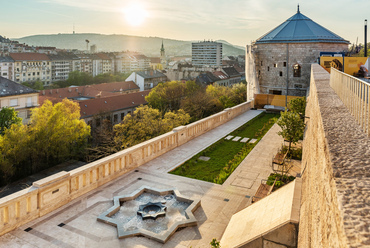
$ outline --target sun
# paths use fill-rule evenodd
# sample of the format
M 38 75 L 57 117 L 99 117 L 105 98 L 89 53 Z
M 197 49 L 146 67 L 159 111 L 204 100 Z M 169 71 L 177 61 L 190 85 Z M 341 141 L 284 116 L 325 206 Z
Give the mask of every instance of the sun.
M 139 26 L 143 24 L 148 15 L 147 11 L 141 6 L 137 4 L 133 5 L 131 5 L 123 9 L 124 16 L 128 24 L 132 26 Z

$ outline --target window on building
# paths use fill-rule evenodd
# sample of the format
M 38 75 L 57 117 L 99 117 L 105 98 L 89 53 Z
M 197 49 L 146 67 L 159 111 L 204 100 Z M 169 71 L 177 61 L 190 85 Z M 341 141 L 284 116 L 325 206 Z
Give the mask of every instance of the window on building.
M 293 67 L 293 76 L 296 77 L 301 77 L 301 66 L 299 64 L 295 64 Z
M 270 95 L 271 94 L 278 95 L 282 95 L 282 91 L 280 90 L 269 90 Z
M 125 114 L 126 113 L 121 113 L 121 121 L 123 121 Z
M 283 76 L 283 72 L 281 70 L 279 73 L 280 76 Z
M 27 97 L 27 102 L 26 103 L 27 107 L 31 107 L 32 105 L 32 97 Z
M 285 63 L 284 61 L 283 66 L 286 67 L 287 65 L 286 61 Z
M 263 66 L 263 62 L 261 60 L 261 66 Z
M 267 68 L 268 72 L 269 70 L 269 65 Z
M 18 99 L 16 98 L 14 99 L 10 99 L 10 101 L 9 105 L 12 106 L 18 106 Z
M 96 127 L 99 127 L 101 123 L 100 117 L 99 119 L 98 117 L 95 121 L 96 125 Z
M 31 118 L 31 110 L 27 110 L 26 115 L 27 120 L 28 119 Z
M 274 67 L 277 68 L 277 63 L 274 63 Z
M 113 120 L 114 118 L 113 122 L 116 123 L 118 122 L 118 115 L 116 114 L 112 117 L 114 117 Z
M 92 120 L 89 120 L 87 124 L 90 126 L 92 126 Z

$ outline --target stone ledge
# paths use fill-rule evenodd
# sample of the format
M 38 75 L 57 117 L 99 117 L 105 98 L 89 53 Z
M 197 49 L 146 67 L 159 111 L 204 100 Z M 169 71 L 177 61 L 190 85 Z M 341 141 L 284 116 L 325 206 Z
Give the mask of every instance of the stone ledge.
M 33 182 L 33 186 L 37 188 L 40 188 L 45 187 L 53 183 L 60 181 L 69 177 L 70 175 L 70 173 L 68 172 L 62 171 L 60 172 L 55 174 L 37 181 Z

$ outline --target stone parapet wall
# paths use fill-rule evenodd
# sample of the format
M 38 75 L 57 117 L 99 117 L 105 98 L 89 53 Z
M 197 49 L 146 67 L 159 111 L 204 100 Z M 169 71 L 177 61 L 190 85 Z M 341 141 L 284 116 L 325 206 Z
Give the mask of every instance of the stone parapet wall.
M 310 119 L 306 119 L 306 128 L 303 147 L 302 172 L 302 192 L 299 231 L 298 247 L 327 247 L 370 247 L 369 227 L 370 223 L 370 162 L 369 158 L 370 150 L 370 140 L 353 118 L 329 84 L 330 76 L 321 66 L 313 63 L 311 73 L 310 93 L 305 114 Z
M 72 200 L 116 178 L 177 147 L 195 138 L 204 133 L 225 123 L 250 109 L 253 103 L 249 101 L 206 118 L 188 125 L 175 128 L 173 131 L 167 133 L 132 147 L 111 155 L 68 172 L 64 171 L 38 181 L 33 183 L 33 186 L 13 194 L 0 199 L 0 236 L 32 220 L 40 217 L 66 204 Z

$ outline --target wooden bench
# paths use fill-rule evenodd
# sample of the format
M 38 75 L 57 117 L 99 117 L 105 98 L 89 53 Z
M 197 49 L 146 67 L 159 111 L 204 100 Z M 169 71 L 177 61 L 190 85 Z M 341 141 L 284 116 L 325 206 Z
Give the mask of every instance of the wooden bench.
M 276 181 L 276 178 L 274 182 L 271 186 L 263 182 L 264 181 L 268 182 L 265 180 L 261 180 L 261 183 L 258 189 L 257 190 L 256 194 L 252 197 L 252 203 L 257 202 L 259 200 L 260 200 L 270 194 L 272 191 Z

